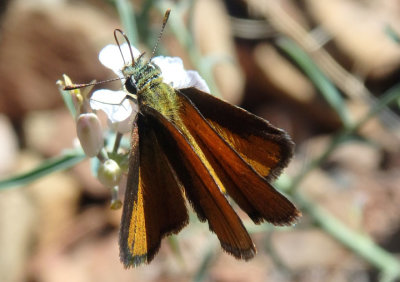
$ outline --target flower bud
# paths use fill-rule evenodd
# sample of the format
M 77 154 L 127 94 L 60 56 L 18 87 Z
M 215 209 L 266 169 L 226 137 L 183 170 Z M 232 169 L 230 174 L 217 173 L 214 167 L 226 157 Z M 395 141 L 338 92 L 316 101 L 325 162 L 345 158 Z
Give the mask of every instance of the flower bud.
M 111 159 L 106 160 L 103 164 L 101 164 L 98 170 L 98 178 L 101 183 L 105 186 L 111 189 L 117 185 L 118 185 L 121 179 L 122 173 L 122 171 L 118 163 Z
M 93 157 L 97 155 L 103 147 L 104 143 L 103 138 L 101 125 L 99 120 L 97 116 L 93 113 L 84 113 L 79 116 L 77 120 L 77 132 L 78 138 L 85 153 L 89 157 Z

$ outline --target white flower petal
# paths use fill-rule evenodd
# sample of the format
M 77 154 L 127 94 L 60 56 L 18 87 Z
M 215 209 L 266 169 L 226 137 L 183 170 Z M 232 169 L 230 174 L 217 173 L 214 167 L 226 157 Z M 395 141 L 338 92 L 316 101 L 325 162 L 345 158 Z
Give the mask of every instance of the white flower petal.
M 129 117 L 124 120 L 120 122 L 117 122 L 111 123 L 110 119 L 109 121 L 109 125 L 111 129 L 122 134 L 123 134 L 127 133 L 131 131 L 132 127 L 133 118 Z M 137 114 L 137 111 L 133 111 L 133 113 Z
M 126 43 L 120 45 L 123 57 L 122 58 L 121 53 L 117 45 L 111 44 L 106 46 L 100 51 L 99 55 L 99 59 L 102 64 L 108 68 L 112 70 L 118 75 L 120 76 L 121 70 L 124 66 L 124 58 L 127 64 L 131 63 L 132 61 L 129 45 Z M 131 46 L 132 52 L 135 59 L 141 54 L 135 47 Z
M 117 107 L 114 107 L 115 111 L 113 112 L 112 116 L 109 116 L 110 121 L 114 123 L 115 122 L 120 122 L 124 121 L 130 117 L 132 115 L 133 111 L 133 110 L 129 101 L 128 99 L 124 100 L 122 104 Z
M 174 88 L 179 89 L 191 87 L 195 87 L 200 90 L 209 93 L 210 91 L 205 81 L 200 76 L 197 71 L 186 71 L 184 68 L 183 63 L 181 59 L 177 57 L 169 57 L 159 56 L 152 59 L 152 62 L 157 65 L 161 69 L 163 80 L 163 82 L 169 84 Z
M 126 97 L 126 92 L 121 90 L 119 91 L 115 91 L 107 89 L 101 89 L 93 92 L 91 97 L 90 100 L 91 107 L 96 110 L 102 108 L 96 108 L 92 107 L 95 106 L 99 104 L 99 103 L 104 104 L 108 104 L 117 105 L 121 104 Z
M 209 93 L 210 93 L 210 90 L 206 82 L 200 75 L 197 71 L 189 70 L 190 71 L 186 71 L 187 78 L 186 87 L 194 87 L 204 92 Z
M 120 71 L 124 65 L 123 58 L 122 58 L 118 48 L 116 45 L 107 45 L 100 51 L 99 55 L 99 59 L 102 64 L 106 67 L 112 70 L 116 73 L 119 74 Z
M 183 66 L 183 63 L 181 59 L 177 57 L 169 57 L 159 56 L 152 59 L 152 62 L 158 66 L 161 70 L 162 75 L 163 79 L 163 82 L 171 85 L 172 87 L 177 88 L 183 88 L 181 87 L 177 87 L 182 84 L 182 79 L 185 75 L 185 70 Z
M 102 89 L 94 92 L 91 98 L 90 103 L 92 109 L 97 110 L 101 110 L 105 112 L 107 116 L 111 123 L 120 122 L 124 121 L 129 118 L 133 114 L 135 114 L 131 105 L 128 99 L 126 99 L 126 93 L 123 91 L 114 91 L 106 89 Z

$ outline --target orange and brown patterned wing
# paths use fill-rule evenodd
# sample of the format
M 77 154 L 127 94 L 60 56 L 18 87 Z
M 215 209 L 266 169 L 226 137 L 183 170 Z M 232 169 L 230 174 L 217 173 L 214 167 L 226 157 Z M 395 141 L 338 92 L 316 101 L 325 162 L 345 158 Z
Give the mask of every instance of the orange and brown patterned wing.
M 175 176 L 168 160 L 160 145 L 152 128 L 144 116 L 139 113 L 132 134 L 132 150 L 130 154 L 128 177 L 124 203 L 120 234 L 120 258 L 126 267 L 137 266 L 143 263 L 149 263 L 158 251 L 163 237 L 171 233 L 178 233 L 188 222 L 188 215 L 180 185 Z
M 188 131 L 205 155 L 209 163 L 209 170 L 214 172 L 221 183 L 221 190 L 226 191 L 247 214 L 251 217 L 254 222 L 258 223 L 264 220 L 277 225 L 290 225 L 301 215 L 297 208 L 273 187 L 268 180 L 276 176 L 287 163 L 292 153 L 293 144 L 284 132 L 274 127 L 265 121 L 237 107 L 232 106 L 207 94 L 200 92 L 196 94 L 197 89 L 185 89 L 182 94 L 178 92 L 180 107 L 180 117 Z M 190 100 L 185 94 L 189 93 Z M 203 111 L 207 114 L 202 115 Z
M 196 88 L 187 88 L 179 90 L 182 93 L 191 101 L 213 128 L 238 154 L 262 176 L 269 180 L 274 180 L 287 165 L 293 154 L 293 150 L 294 144 L 286 132 L 275 127 L 265 120 L 250 113 L 236 106 L 234 106 Z
M 225 197 L 221 192 L 215 180 L 210 173 L 199 153 L 188 138 L 183 135 L 182 131 L 158 112 L 150 108 L 146 108 L 145 111 L 148 116 L 152 116 L 152 127 L 158 138 L 157 139 L 162 141 L 161 145 L 180 181 L 183 185 L 188 199 L 194 208 L 201 220 L 207 220 L 210 228 L 217 236 L 224 250 L 238 258 L 247 260 L 253 257 L 256 252 L 254 245 L 249 235 L 243 225 L 240 219 L 230 205 Z

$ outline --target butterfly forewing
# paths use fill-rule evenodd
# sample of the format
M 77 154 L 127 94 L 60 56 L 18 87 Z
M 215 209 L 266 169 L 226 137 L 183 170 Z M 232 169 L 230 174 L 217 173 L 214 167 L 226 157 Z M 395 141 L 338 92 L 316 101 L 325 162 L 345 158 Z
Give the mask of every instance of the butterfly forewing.
M 161 240 L 166 235 L 179 232 L 188 222 L 188 215 L 180 185 L 177 180 L 163 151 L 159 145 L 158 141 L 154 132 L 146 117 L 140 114 L 137 117 L 132 136 L 132 150 L 130 156 L 129 172 L 125 197 L 121 228 L 120 248 L 121 252 L 121 259 L 126 267 L 150 262 L 159 249 Z
M 253 257 L 256 251 L 252 241 L 241 221 L 224 196 L 221 192 L 215 180 L 198 154 L 188 138 L 182 133 L 182 128 L 178 128 L 158 112 L 148 107 L 145 112 L 153 117 L 153 129 L 154 127 L 159 140 L 163 140 L 162 146 L 168 157 L 173 168 L 184 187 L 188 199 L 192 204 L 200 219 L 206 219 L 211 230 L 216 233 L 223 249 L 238 258 L 249 259 Z

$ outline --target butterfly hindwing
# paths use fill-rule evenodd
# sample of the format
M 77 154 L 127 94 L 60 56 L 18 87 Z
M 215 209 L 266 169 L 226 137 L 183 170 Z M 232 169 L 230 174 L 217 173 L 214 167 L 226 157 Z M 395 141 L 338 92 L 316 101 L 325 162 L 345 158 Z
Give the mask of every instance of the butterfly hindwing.
M 285 146 L 291 150 L 291 142 L 288 138 L 287 144 L 282 147 L 275 140 L 285 138 L 281 130 L 277 129 L 255 116 L 239 108 L 230 106 L 228 112 L 224 102 L 216 98 L 211 98 L 219 102 L 212 101 L 212 110 L 207 109 L 204 118 L 201 114 L 205 107 L 201 97 L 207 97 L 205 102 L 210 102 L 209 94 L 199 94 L 194 100 L 201 105 L 199 110 L 195 107 L 198 105 L 193 103 L 185 95 L 177 91 L 180 101 L 180 115 L 186 127 L 204 152 L 217 176 L 222 183 L 223 188 L 256 223 L 266 220 L 277 225 L 287 225 L 292 223 L 300 214 L 293 204 L 277 191 L 269 182 L 268 177 L 261 177 L 260 172 L 268 170 L 270 165 L 273 174 L 282 169 L 282 164 L 287 163 L 288 159 L 281 162 L 280 158 L 292 152 L 285 152 Z M 274 152 L 267 148 L 259 148 L 259 146 L 269 146 L 273 142 L 278 152 Z M 218 118 L 213 113 L 217 111 L 225 118 Z M 190 97 L 197 96 L 192 88 Z M 254 131 L 250 128 L 253 126 L 260 131 Z M 253 147 L 256 153 L 252 152 Z
M 188 222 L 188 215 L 180 185 L 177 180 L 164 153 L 159 145 L 155 134 L 152 128 L 149 124 L 145 116 L 138 114 L 137 119 L 132 134 L 132 149 L 130 156 L 129 172 L 125 197 L 121 227 L 120 242 L 121 259 L 126 267 L 150 262 L 159 249 L 162 238 L 171 233 L 178 233 Z
M 248 112 L 236 106 L 234 106 L 207 93 L 201 91 L 195 88 L 188 88 L 178 90 L 190 99 L 203 116 L 220 136 L 249 164 L 261 175 L 268 180 L 273 180 L 280 174 L 282 169 L 286 167 L 293 154 L 293 144 L 286 132 L 273 126 L 267 121 Z

